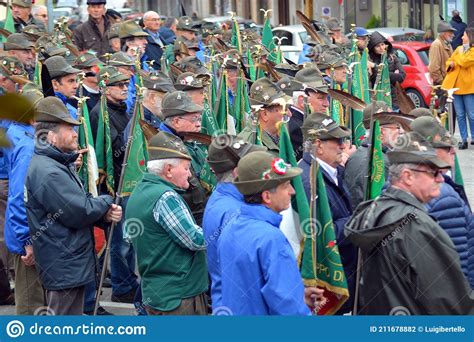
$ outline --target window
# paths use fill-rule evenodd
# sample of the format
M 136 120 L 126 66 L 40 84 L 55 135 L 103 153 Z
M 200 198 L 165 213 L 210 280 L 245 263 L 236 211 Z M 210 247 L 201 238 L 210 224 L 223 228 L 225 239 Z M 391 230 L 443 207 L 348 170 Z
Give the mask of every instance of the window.
M 292 33 L 287 31 L 281 30 L 276 30 L 272 32 L 275 37 L 283 38 L 284 37 L 287 39 L 282 39 L 281 44 L 282 46 L 286 45 L 289 46 L 293 45 L 293 42 Z
M 395 54 L 399 60 L 402 65 L 408 65 L 410 64 L 409 60 L 407 56 L 402 50 L 396 49 L 395 52 Z

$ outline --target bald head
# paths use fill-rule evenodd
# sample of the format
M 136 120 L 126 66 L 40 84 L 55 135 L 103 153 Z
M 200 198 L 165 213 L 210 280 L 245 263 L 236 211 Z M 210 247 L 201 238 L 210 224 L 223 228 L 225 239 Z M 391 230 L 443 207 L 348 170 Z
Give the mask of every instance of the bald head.
M 143 16 L 143 21 L 145 29 L 155 32 L 159 30 L 161 22 L 160 17 L 158 13 L 153 11 L 147 11 Z

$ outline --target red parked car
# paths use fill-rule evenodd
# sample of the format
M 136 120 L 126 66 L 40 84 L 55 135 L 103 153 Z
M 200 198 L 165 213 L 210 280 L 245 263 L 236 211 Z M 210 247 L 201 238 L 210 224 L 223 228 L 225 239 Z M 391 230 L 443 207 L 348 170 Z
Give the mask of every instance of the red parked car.
M 429 61 L 428 56 L 430 44 L 422 42 L 412 41 L 408 41 L 404 42 L 392 42 L 393 48 L 403 67 L 406 73 L 406 77 L 404 81 L 401 85 L 408 95 L 413 101 L 416 107 L 429 107 L 431 96 L 431 89 L 432 81 L 428 71 L 428 65 Z

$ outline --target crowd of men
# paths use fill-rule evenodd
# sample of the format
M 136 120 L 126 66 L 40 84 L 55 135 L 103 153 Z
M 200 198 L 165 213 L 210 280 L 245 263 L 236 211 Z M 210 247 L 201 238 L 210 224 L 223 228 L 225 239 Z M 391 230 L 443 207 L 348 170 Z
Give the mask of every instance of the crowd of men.
M 58 21 L 53 32 L 46 33 L 43 25 L 32 18 L 32 0 L 12 0 L 15 31 L 6 34 L 0 57 L 0 86 L 3 95 L 18 93 L 34 107 L 36 117 L 28 121 L 0 121 L 10 144 L 0 150 L 0 202 L 4 244 L 0 260 L 0 303 L 15 306 L 17 315 L 30 315 L 45 311 L 57 315 L 110 314 L 104 307 L 95 308 L 99 276 L 105 263 L 100 235 L 110 241 L 110 272 L 103 284 L 111 287 L 113 302 L 134 303 L 138 315 L 310 315 L 325 307 L 329 284 L 303 281 L 300 266 L 305 240 L 318 238 L 303 233 L 297 224 L 283 230 L 284 213 L 291 209 L 296 180 L 301 181 L 307 207 L 322 205 L 322 199 L 314 195 L 314 169 L 322 176 L 335 236 L 334 247 L 342 264 L 349 297 L 333 310 L 338 314 L 392 314 L 400 308 L 413 315 L 442 314 L 474 314 L 474 223 L 469 201 L 457 174 L 456 143 L 442 119 L 444 110 L 406 109 L 394 89 L 407 77 L 387 38 L 357 26 L 348 40 L 336 18 L 312 22 L 299 65 L 279 57 L 278 62 L 271 62 L 279 47 L 267 44 L 257 32 L 226 27 L 204 26 L 198 30 L 190 17 L 171 18 L 165 25 L 155 11 L 146 12 L 139 21 L 125 20 L 106 10 L 106 0 L 87 0 L 88 20 L 71 28 L 66 21 Z M 147 169 L 135 180 L 132 192 L 123 192 L 124 172 L 137 131 L 147 136 L 140 149 L 146 150 L 147 160 L 137 163 Z M 442 50 L 429 64 L 436 85 L 446 76 L 445 43 L 455 29 L 443 21 L 438 27 L 440 44 L 435 42 L 429 57 Z M 380 140 L 385 184 L 382 191 L 373 198 L 368 193 L 375 133 Z M 282 157 L 285 128 L 290 139 L 291 158 Z M 99 157 L 104 152 L 110 156 L 108 173 Z M 381 129 L 373 130 L 375 120 Z

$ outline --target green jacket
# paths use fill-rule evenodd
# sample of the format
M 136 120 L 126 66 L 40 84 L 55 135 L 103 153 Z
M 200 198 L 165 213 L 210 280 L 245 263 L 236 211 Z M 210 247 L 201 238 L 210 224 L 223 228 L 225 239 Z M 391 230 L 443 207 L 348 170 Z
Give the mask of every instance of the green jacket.
M 414 315 L 474 315 L 474 293 L 461 270 L 459 256 L 449 236 L 427 213 L 424 205 L 412 195 L 402 190 L 391 187 L 375 200 L 364 202 L 358 206 L 351 219 L 346 225 L 345 233 L 361 251 L 362 259 L 359 313 L 367 315 L 393 315 L 397 314 Z
M 169 192 L 181 194 L 185 192 L 172 184 L 153 174 L 146 173 L 133 191 L 128 202 L 125 215 L 127 224 L 125 228 L 129 231 L 137 256 L 138 267 L 142 281 L 142 294 L 148 305 L 160 311 L 170 311 L 176 309 L 181 304 L 181 300 L 198 295 L 206 291 L 208 287 L 208 280 L 204 238 L 200 236 L 192 236 L 192 232 L 171 233 L 177 225 L 172 223 L 189 217 L 189 226 L 195 225 L 190 212 L 184 213 L 179 209 L 173 217 L 164 209 L 168 202 L 162 202 L 159 208 L 154 213 L 156 204 Z M 176 198 L 180 206 L 189 209 L 183 200 L 178 196 L 174 196 L 173 208 L 180 208 L 176 204 Z M 194 250 L 185 247 L 182 241 L 195 245 Z M 166 227 L 158 222 L 166 221 Z
M 273 142 L 271 138 L 265 130 L 262 130 L 261 141 L 262 139 L 262 145 L 268 148 L 268 152 L 270 152 L 277 155 L 279 154 L 279 146 Z M 256 135 L 255 128 L 247 126 L 238 134 L 238 136 L 248 142 L 253 143 L 251 144 L 256 144 L 256 140 L 257 136 Z

